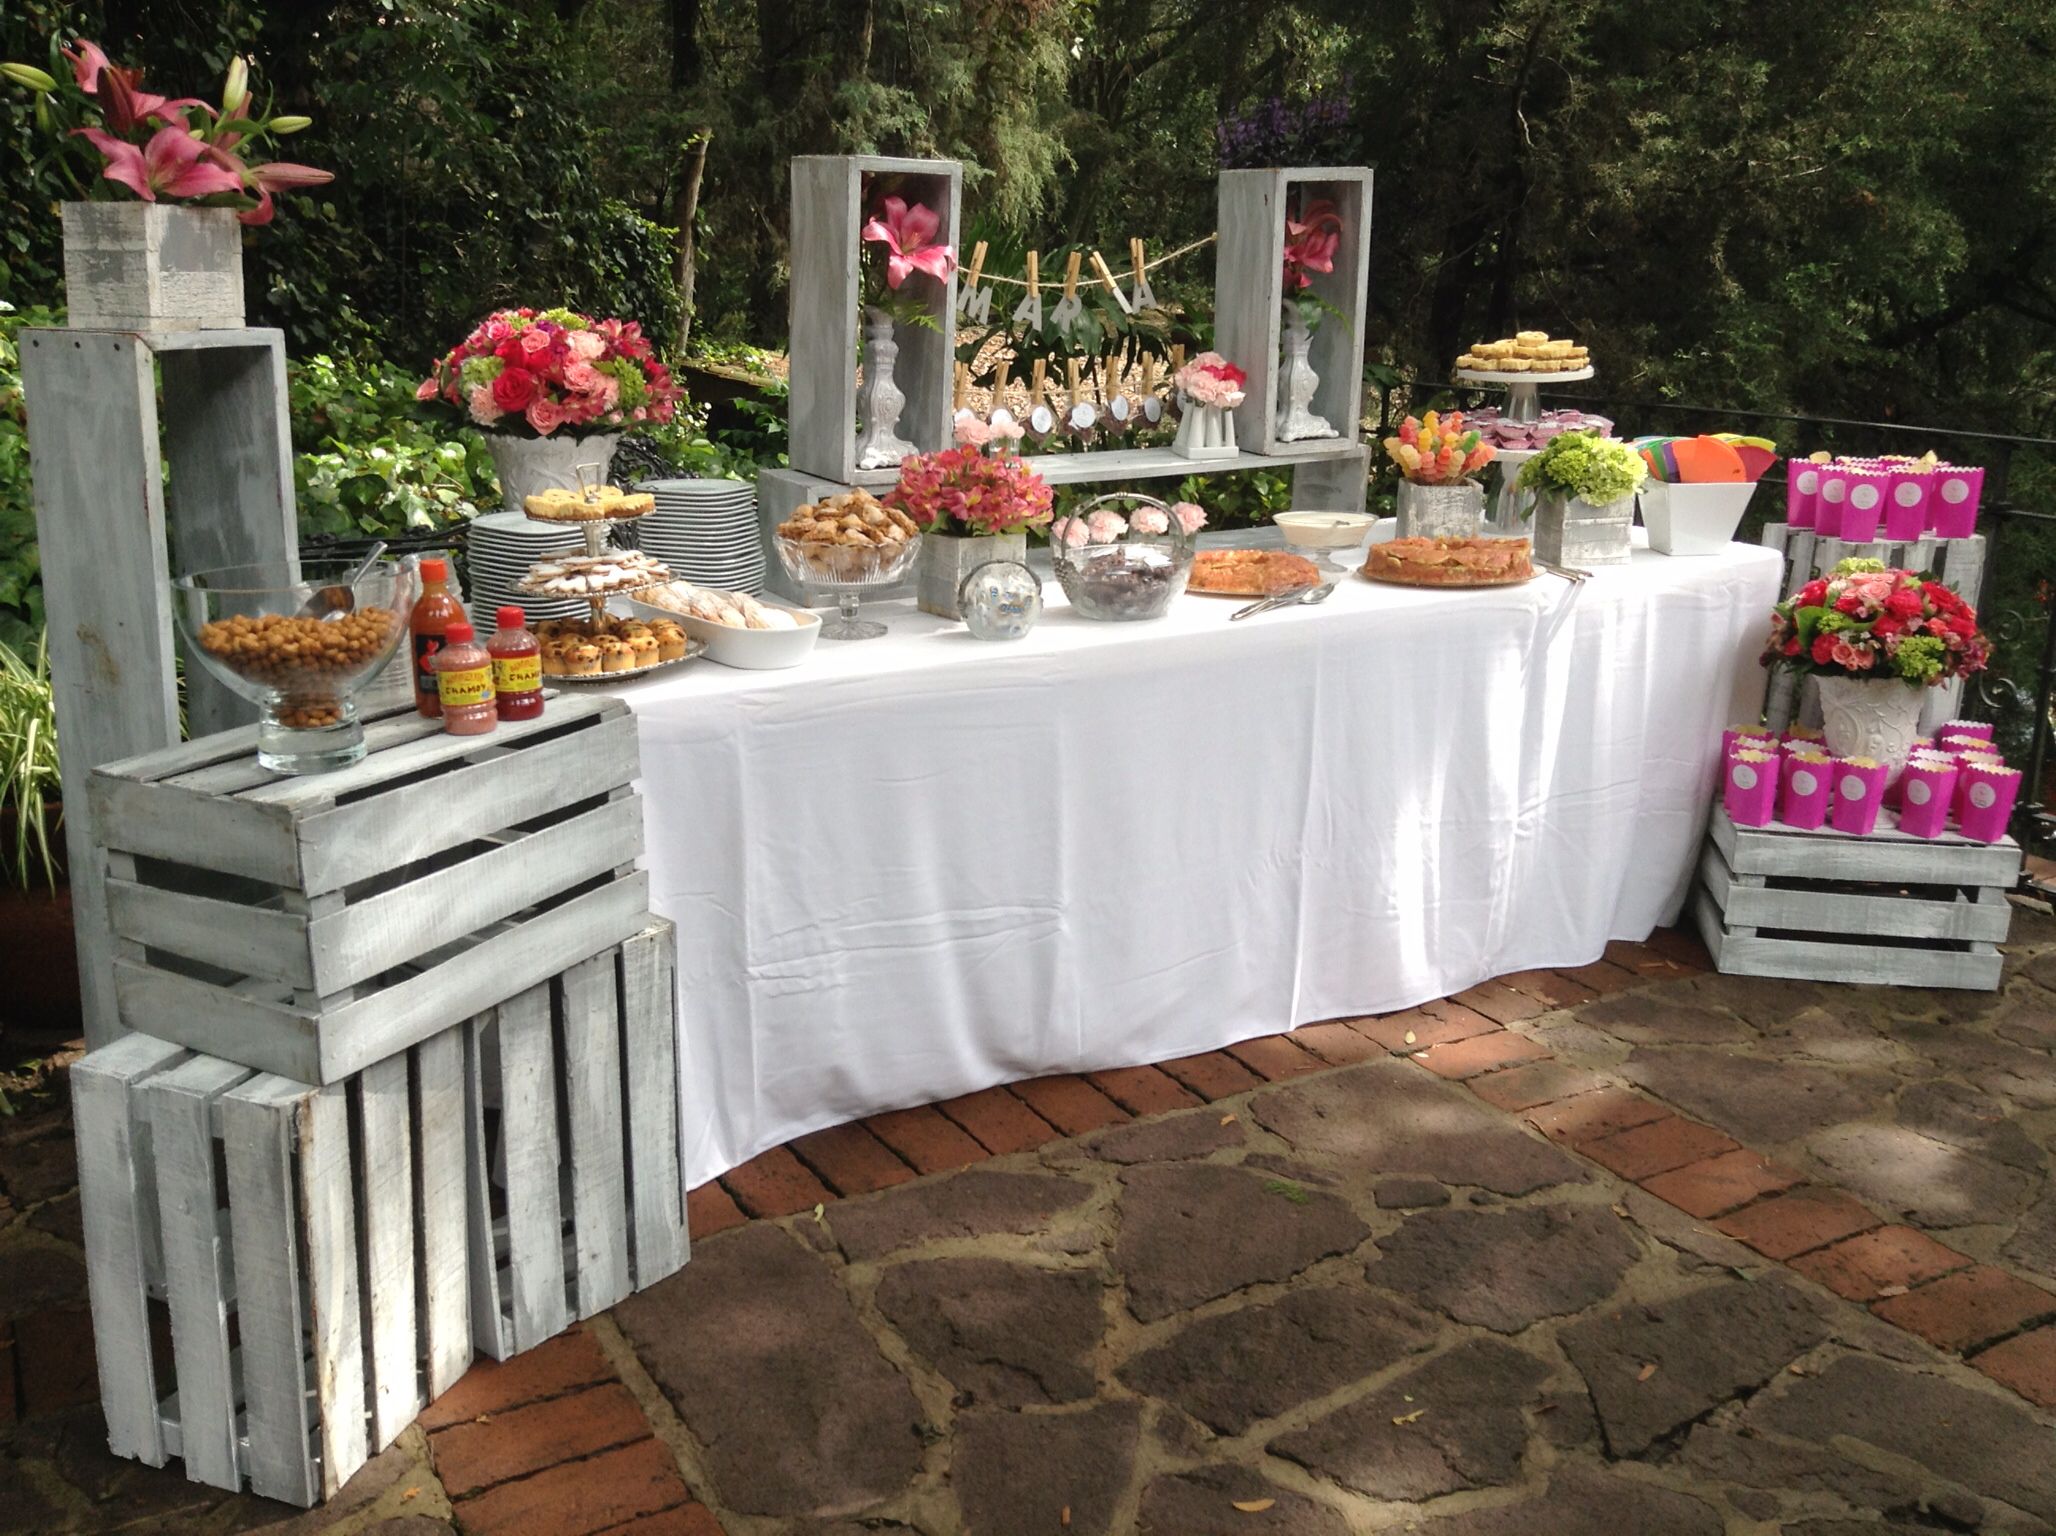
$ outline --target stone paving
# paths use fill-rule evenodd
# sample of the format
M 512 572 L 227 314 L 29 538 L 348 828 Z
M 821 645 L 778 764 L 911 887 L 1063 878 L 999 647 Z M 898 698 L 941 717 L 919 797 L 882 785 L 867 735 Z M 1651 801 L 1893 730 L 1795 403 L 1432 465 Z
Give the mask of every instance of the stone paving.
M 78 1318 L 77 1235 L 61 1119 L 0 1130 L 0 1294 L 8 1434 L 0 1442 L 0 1530 L 702 1536 L 1012 1533 L 1421 1532 L 1429 1536 L 1850 1536 L 1870 1532 L 2056 1532 L 2056 920 L 2023 907 L 1998 995 L 1842 989 L 1711 976 L 1693 943 L 1670 933 L 1582 968 L 1511 976 L 1391 1017 L 1331 1022 L 1158 1067 L 1039 1080 L 815 1134 L 694 1191 L 695 1257 L 680 1275 L 518 1361 L 475 1369 L 327 1510 L 299 1515 L 106 1457 Z

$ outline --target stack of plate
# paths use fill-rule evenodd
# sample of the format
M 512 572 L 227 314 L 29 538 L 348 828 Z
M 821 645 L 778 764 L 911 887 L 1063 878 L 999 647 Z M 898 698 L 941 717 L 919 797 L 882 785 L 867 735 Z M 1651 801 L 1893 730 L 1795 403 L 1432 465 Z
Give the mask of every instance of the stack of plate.
M 754 483 L 746 480 L 674 479 L 646 482 L 638 488 L 655 496 L 655 509 L 623 529 L 640 549 L 664 561 L 680 579 L 699 585 L 756 594 L 762 590 L 765 574 L 764 550 L 758 524 Z
M 518 585 L 532 564 L 557 553 L 583 553 L 584 535 L 580 526 L 552 525 L 533 520 L 518 511 L 481 515 L 471 522 L 467 541 L 468 605 L 481 636 L 491 632 L 497 607 L 508 604 L 521 605 L 531 622 L 547 618 L 579 617 L 589 613 L 589 604 L 578 598 L 538 598 L 519 592 Z

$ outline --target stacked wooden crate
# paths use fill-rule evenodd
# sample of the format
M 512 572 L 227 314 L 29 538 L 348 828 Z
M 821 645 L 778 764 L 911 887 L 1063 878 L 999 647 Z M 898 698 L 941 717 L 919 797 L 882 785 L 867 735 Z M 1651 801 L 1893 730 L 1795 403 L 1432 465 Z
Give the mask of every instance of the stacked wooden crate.
M 674 1272 L 685 1260 L 671 928 L 648 914 L 633 720 L 617 699 L 553 699 L 545 716 L 480 737 L 453 737 L 403 704 L 371 715 L 365 761 L 330 776 L 281 779 L 255 766 L 253 732 L 231 733 L 100 769 L 93 778 L 96 829 L 104 840 L 121 1022 L 135 1033 L 92 1053 L 73 1070 L 82 1195 L 100 1377 L 114 1451 L 154 1464 L 181 1455 L 191 1479 L 307 1504 L 328 1495 L 483 1353 L 502 1359 Z M 153 1308 L 170 1323 L 170 1369 L 151 1355 Z

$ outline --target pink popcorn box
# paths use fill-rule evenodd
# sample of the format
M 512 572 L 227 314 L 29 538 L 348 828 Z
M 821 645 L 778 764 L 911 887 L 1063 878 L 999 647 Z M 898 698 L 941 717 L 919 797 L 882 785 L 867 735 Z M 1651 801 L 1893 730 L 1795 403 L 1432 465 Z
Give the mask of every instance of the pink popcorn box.
M 1949 538 L 1969 537 L 1974 534 L 1984 475 L 1983 468 L 1941 465 L 1936 468 L 1936 484 L 1930 507 L 1930 530 L 1940 537 Z
M 1990 742 L 1994 737 L 1994 725 L 1989 722 L 1964 720 L 1952 720 L 1943 725 L 1940 734 L 1945 737 L 1951 736 L 1975 738 Z
M 1914 836 L 1933 838 L 1946 832 L 1958 769 L 1951 763 L 1933 760 L 1909 761 L 1898 786 L 1902 804 L 1899 814 L 1899 830 Z
M 1827 819 L 1831 794 L 1832 763 L 1824 756 L 1795 754 L 1786 756 L 1783 764 L 1782 787 L 1778 818 L 1784 824 L 1803 829 L 1819 829 Z
M 1848 488 L 1848 467 L 1842 463 L 1822 467 L 1814 521 L 1815 532 L 1822 537 L 1842 538 Z
M 1835 831 L 1866 836 L 1874 830 L 1882 804 L 1889 771 L 1886 764 L 1867 758 L 1838 758 L 1831 762 L 1834 802 L 1830 821 Z
M 1823 465 L 1801 459 L 1788 465 L 1787 488 L 1787 525 L 1793 529 L 1809 529 L 1815 527 L 1815 517 Z
M 1888 472 L 1851 466 L 1843 473 L 1846 493 L 1842 514 L 1840 537 L 1849 542 L 1872 543 L 1879 539 L 1885 511 L 1890 478 Z
M 2004 769 L 2003 759 L 1996 752 L 1975 750 L 1951 752 L 1951 756 L 1958 773 L 1952 804 L 1952 815 L 1960 824 L 1968 808 L 1968 797 L 1971 786 L 1970 770 L 1974 768 Z
M 1779 761 L 1775 754 L 1739 748 L 1727 762 L 1724 772 L 1723 806 L 1732 821 L 1741 826 L 1765 826 L 1773 820 L 1779 782 Z
M 1760 724 L 1740 723 L 1724 729 L 1721 744 L 1721 760 L 1724 766 L 1732 756 L 1739 742 L 1748 742 L 1768 751 L 1776 751 L 1776 737 Z
M 1927 529 L 1936 478 L 1935 471 L 1894 465 L 1889 479 L 1885 523 L 1885 538 L 1897 542 L 1919 539 Z
M 1961 796 L 1962 809 L 1958 816 L 1959 831 L 1967 838 L 1984 843 L 1994 843 L 2003 840 L 2017 798 L 2021 777 L 2018 770 L 1998 764 L 1977 763 L 1963 770 L 1961 776 L 1969 784 Z

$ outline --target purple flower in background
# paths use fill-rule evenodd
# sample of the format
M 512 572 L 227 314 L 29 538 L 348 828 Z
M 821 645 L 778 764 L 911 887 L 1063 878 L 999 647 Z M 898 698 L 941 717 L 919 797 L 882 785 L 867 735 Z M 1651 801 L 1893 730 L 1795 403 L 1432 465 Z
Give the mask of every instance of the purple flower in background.
M 1295 103 L 1274 96 L 1242 112 L 1221 118 L 1217 126 L 1217 147 L 1222 167 L 1231 168 L 1338 163 L 1347 159 L 1352 142 L 1353 113 L 1348 80 L 1339 86 Z

